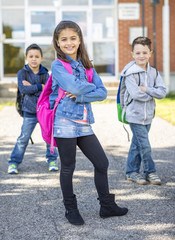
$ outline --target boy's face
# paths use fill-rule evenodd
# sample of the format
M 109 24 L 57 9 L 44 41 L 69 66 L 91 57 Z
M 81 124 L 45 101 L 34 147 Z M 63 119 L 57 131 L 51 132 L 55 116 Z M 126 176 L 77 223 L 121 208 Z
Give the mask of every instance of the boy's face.
M 39 69 L 40 64 L 43 58 L 42 58 L 40 50 L 36 49 L 32 49 L 30 50 L 29 50 L 25 59 L 27 60 L 29 66 L 32 70 L 36 70 Z
M 143 68 L 146 68 L 147 64 L 147 61 L 148 63 L 150 56 L 151 58 L 152 50 L 151 52 L 147 45 L 136 44 L 134 47 L 134 49 L 132 53 L 132 56 L 135 60 L 137 65 Z

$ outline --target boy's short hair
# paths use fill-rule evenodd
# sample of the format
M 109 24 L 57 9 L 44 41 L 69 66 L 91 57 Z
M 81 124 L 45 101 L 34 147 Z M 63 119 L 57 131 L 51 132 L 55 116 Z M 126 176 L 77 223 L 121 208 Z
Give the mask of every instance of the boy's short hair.
M 132 44 L 132 51 L 133 51 L 136 44 L 140 44 L 144 46 L 146 45 L 146 47 L 147 45 L 151 52 L 151 40 L 149 38 L 140 36 L 141 37 L 137 37 L 136 40 L 135 38 Z
M 41 48 L 36 44 L 32 44 L 28 46 L 26 50 L 26 57 L 29 51 L 30 50 L 35 49 L 40 51 L 42 57 L 43 55 L 43 53 Z

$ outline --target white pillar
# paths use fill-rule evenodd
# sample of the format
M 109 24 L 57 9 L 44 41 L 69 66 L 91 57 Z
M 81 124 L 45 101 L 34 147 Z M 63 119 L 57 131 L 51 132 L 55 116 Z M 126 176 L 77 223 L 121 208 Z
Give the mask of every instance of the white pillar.
M 164 79 L 167 89 L 167 93 L 171 92 L 170 91 L 170 29 L 170 21 L 169 4 L 169 0 L 164 0 L 163 13 L 163 75 Z

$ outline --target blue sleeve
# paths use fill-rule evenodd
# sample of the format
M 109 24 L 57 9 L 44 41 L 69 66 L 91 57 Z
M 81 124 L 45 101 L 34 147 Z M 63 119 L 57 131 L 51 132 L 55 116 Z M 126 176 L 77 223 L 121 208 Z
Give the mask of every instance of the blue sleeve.
M 93 81 L 92 79 L 93 84 L 97 87 L 95 89 L 90 92 L 88 92 L 88 93 L 77 96 L 75 102 L 82 102 L 80 103 L 86 102 L 103 101 L 105 98 L 106 100 L 107 95 L 107 91 L 103 84 L 101 79 L 93 67 Z
M 42 91 L 42 84 L 38 83 L 37 85 L 36 83 L 38 90 L 38 91 Z
M 22 80 L 26 80 L 22 70 L 20 70 L 17 75 L 18 81 L 18 85 L 19 91 L 23 94 L 34 94 L 38 92 L 39 91 L 38 88 L 37 84 L 32 85 L 28 86 L 24 86 L 22 82 L 24 81 Z
M 80 80 L 73 75 L 69 73 L 68 72 L 64 67 L 60 61 L 56 60 L 51 64 L 52 78 L 53 82 L 55 83 L 64 90 L 76 96 L 82 95 L 92 91 L 96 89 L 96 86 L 92 83 L 88 83 L 85 79 L 84 81 Z

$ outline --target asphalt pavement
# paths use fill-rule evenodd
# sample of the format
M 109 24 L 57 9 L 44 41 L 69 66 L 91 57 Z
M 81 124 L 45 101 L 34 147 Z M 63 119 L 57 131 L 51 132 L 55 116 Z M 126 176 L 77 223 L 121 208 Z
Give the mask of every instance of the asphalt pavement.
M 74 226 L 68 223 L 64 215 L 65 211 L 62 201 L 62 197 L 59 179 L 59 172 L 48 172 L 48 166 L 45 160 L 45 152 L 46 148 L 41 136 L 39 124 L 32 135 L 34 144 L 29 143 L 23 162 L 19 167 L 19 175 L 11 175 L 7 174 L 8 162 L 10 155 L 20 131 L 22 119 L 16 111 L 14 106 L 5 107 L 0 113 L 0 240 L 170 240 L 175 239 L 175 126 L 157 117 L 153 121 L 149 136 L 152 147 L 152 155 L 156 165 L 158 174 L 162 181 L 162 186 L 157 186 L 149 184 L 143 186 L 128 182 L 124 179 L 126 160 L 128 151 L 130 144 L 122 125 L 117 119 L 116 103 L 110 104 L 93 104 L 93 108 L 96 121 L 93 128 L 103 147 L 109 160 L 109 182 L 111 193 L 116 194 L 116 201 L 119 206 L 128 207 L 129 211 L 126 216 L 103 219 L 99 217 L 99 204 L 94 184 L 93 173 L 93 167 L 86 157 L 77 149 L 77 159 L 76 170 L 74 174 L 74 191 L 77 196 L 79 209 L 85 221 L 85 225 L 81 226 Z

